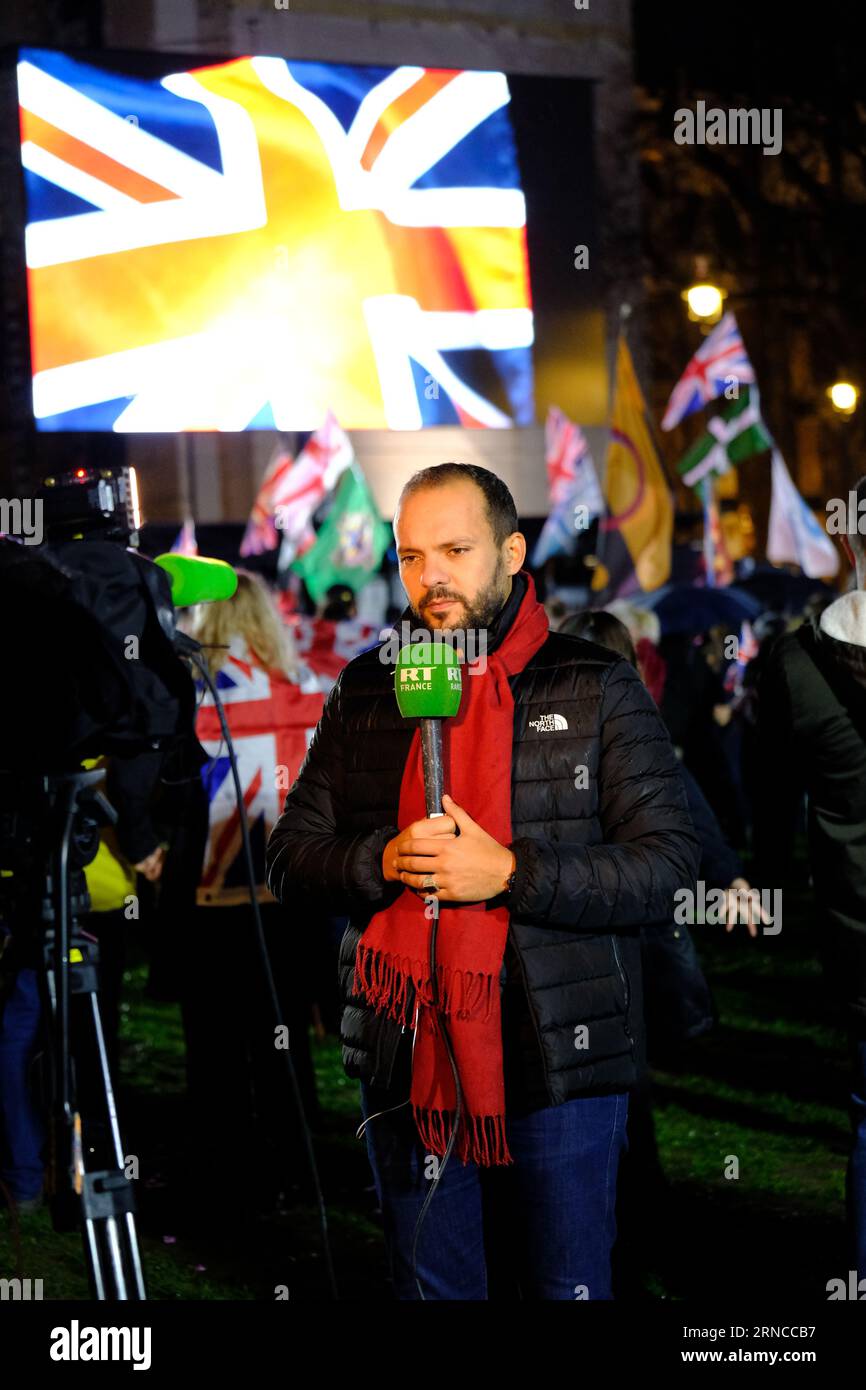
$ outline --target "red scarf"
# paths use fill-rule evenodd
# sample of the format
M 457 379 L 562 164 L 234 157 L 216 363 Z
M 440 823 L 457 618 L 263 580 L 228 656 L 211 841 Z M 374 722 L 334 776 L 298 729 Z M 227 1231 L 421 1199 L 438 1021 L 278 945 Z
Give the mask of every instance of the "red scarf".
M 500 975 L 510 917 L 506 905 L 490 908 L 484 902 L 441 905 L 436 947 L 437 984 L 463 1092 L 463 1114 L 455 1148 L 464 1163 L 470 1160 L 485 1166 L 513 1162 L 506 1143 L 500 995 Z M 458 805 L 502 845 L 511 841 L 511 775 L 514 703 L 507 677 L 521 671 L 547 638 L 549 622 L 528 571 L 522 571 L 528 586 L 512 623 L 497 649 L 478 662 L 464 667 L 459 714 L 443 722 L 443 754 L 448 789 Z M 417 1130 L 428 1152 L 444 1155 L 456 1114 L 456 1092 L 449 1059 L 432 1002 L 429 940 L 432 922 L 426 918 L 424 896 L 406 887 L 397 900 L 372 918 L 359 942 L 355 968 L 354 991 L 378 1012 L 412 1027 L 413 1002 L 407 984 L 414 984 L 418 1015 L 412 1067 L 411 1101 Z M 426 815 L 419 728 L 415 731 L 401 782 L 398 823 L 402 829 Z

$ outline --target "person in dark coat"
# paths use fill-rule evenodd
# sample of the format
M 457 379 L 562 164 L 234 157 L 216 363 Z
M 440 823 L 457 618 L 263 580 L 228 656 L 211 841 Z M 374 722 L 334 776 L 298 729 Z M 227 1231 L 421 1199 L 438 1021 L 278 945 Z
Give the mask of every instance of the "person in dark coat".
M 848 518 L 848 534 L 839 537 L 856 574 L 856 587 L 773 644 L 759 687 L 758 719 L 762 798 L 756 813 L 756 850 L 764 881 L 780 883 L 788 866 L 794 818 L 804 791 L 807 798 L 807 835 L 816 909 L 817 944 L 829 988 L 847 1032 L 851 1065 L 850 1113 L 852 1140 L 846 1175 L 846 1197 L 851 1251 L 859 1279 L 866 1278 L 866 592 L 866 538 L 857 530 L 860 511 L 866 513 L 866 475 L 855 485 L 858 515 Z
M 297 931 L 306 930 L 305 904 L 350 914 L 341 949 L 343 1063 L 348 1076 L 360 1080 L 367 1145 L 382 1210 L 395 1291 L 399 1299 L 487 1299 L 501 1261 L 508 1262 L 524 1299 L 609 1299 L 617 1166 L 624 1142 L 629 1092 L 637 1080 L 643 1022 L 640 997 L 640 928 L 645 922 L 670 919 L 676 890 L 694 887 L 699 854 L 676 757 L 658 711 L 631 665 L 582 639 L 548 631 L 544 610 L 538 644 L 521 669 L 509 669 L 512 637 L 540 611 L 511 494 L 497 476 L 473 465 L 446 464 L 414 474 L 402 492 L 394 523 L 402 580 L 409 602 L 399 630 L 431 634 L 441 629 L 486 637 L 485 667 L 465 677 L 459 716 L 445 722 L 446 748 L 485 697 L 482 680 L 498 682 L 487 720 L 506 710 L 511 739 L 480 738 L 465 767 L 447 765 L 446 787 L 465 786 L 464 805 L 446 799 L 443 816 L 399 825 L 418 721 L 401 717 L 394 695 L 395 648 L 381 642 L 342 669 L 266 849 L 268 885 Z M 409 1026 L 372 1005 L 355 972 L 366 942 L 392 910 L 409 914 L 414 894 L 452 905 L 452 920 L 475 925 L 454 937 L 468 957 L 485 955 L 506 909 L 501 964 L 501 1038 L 487 1040 L 500 1056 L 510 1166 L 460 1160 L 461 1129 L 451 1108 L 438 1117 L 459 1147 L 443 1161 L 441 1142 L 421 1143 L 417 1088 L 427 1028 L 459 1031 L 461 1015 L 431 1016 L 426 978 L 423 992 L 407 987 Z M 510 787 L 510 829 L 499 842 L 484 827 L 502 820 L 502 805 L 473 800 L 472 776 L 484 785 L 500 763 Z M 483 1200 L 498 1182 L 499 1213 L 497 1261 L 490 1261 Z M 419 1230 L 415 1265 L 412 1241 L 432 1181 L 438 1184 Z M 466 1005 L 474 1029 L 484 1020 Z M 399 975 L 397 951 L 387 962 Z
M 738 915 L 753 936 L 757 934 L 757 923 L 761 913 L 742 896 L 754 893 L 747 880 L 741 858 L 726 837 L 715 813 L 697 780 L 685 764 L 681 762 L 680 771 L 685 787 L 690 815 L 701 847 L 700 871 L 699 876 L 709 886 L 727 889 L 728 898 L 720 919 L 729 931 L 736 924 Z M 647 673 L 627 627 L 618 617 L 603 608 L 572 614 L 560 623 L 559 631 L 577 635 L 620 654 L 638 670 L 649 688 Z M 669 732 L 676 748 L 673 728 Z M 662 691 L 665 685 L 663 672 L 661 682 Z M 659 706 L 664 718 L 664 705 Z
M 627 1130 L 628 1148 L 620 1169 L 617 1213 L 620 1235 L 614 1255 L 615 1285 L 619 1292 L 639 1292 L 643 1273 L 659 1258 L 659 1240 L 668 1219 L 667 1182 L 658 1153 L 651 1101 L 650 1059 L 709 1031 L 717 1023 L 713 1002 L 686 927 L 658 923 L 641 927 L 644 1012 L 647 1023 L 646 1046 L 641 1049 L 639 1079 L 631 1095 Z M 716 816 L 689 768 L 680 765 L 690 814 L 702 850 L 698 876 L 708 887 L 726 889 L 725 910 L 719 915 L 728 932 L 741 920 L 752 936 L 757 935 L 760 906 L 749 901 L 750 888 L 739 856 L 726 839 Z M 627 626 L 612 613 L 602 609 L 581 611 L 566 618 L 559 628 L 618 652 L 646 677 Z
M 698 637 L 682 634 L 670 634 L 662 637 L 658 649 L 667 667 L 661 711 L 675 746 L 680 749 L 683 763 L 694 775 L 708 799 L 728 841 L 737 845 L 743 836 L 742 816 L 725 742 L 725 731 L 720 727 L 716 712 L 725 703 L 724 678 L 720 663 L 719 631 Z

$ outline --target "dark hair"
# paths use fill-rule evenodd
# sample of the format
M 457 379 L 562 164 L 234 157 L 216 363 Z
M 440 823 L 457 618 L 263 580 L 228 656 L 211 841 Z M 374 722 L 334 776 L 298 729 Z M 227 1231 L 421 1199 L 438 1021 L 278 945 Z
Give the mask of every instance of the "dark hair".
M 471 480 L 480 488 L 484 496 L 488 520 L 497 546 L 501 545 L 507 537 L 518 529 L 518 517 L 513 497 L 507 486 L 497 475 L 478 465 L 453 462 L 448 462 L 428 467 L 413 474 L 404 486 L 398 500 L 398 510 L 405 499 L 421 489 L 440 486 L 463 479 Z
M 320 616 L 323 620 L 340 621 L 348 617 L 351 611 L 355 610 L 356 606 L 355 595 L 353 589 L 347 585 L 335 584 L 328 588 Z
M 616 616 L 604 610 L 586 610 L 565 618 L 559 627 L 558 631 L 575 635 L 617 652 L 637 668 L 637 658 L 633 641 L 627 628 Z
M 866 553 L 866 539 L 859 529 L 859 521 L 862 507 L 865 514 L 866 510 L 866 474 L 858 480 L 855 486 L 857 513 L 853 518 L 848 517 L 848 539 L 852 549 L 857 557 L 862 559 Z

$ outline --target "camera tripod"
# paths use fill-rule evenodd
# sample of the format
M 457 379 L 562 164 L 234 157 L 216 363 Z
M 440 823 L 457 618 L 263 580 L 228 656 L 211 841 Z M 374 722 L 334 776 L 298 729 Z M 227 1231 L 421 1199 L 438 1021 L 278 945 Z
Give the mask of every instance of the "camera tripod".
M 96 856 L 99 821 L 116 822 L 116 813 L 96 787 L 105 774 L 102 770 L 57 773 L 29 780 L 25 801 L 30 815 L 16 828 L 31 850 L 37 837 L 45 848 L 32 867 L 42 860 L 39 959 L 44 1030 L 48 1043 L 50 1106 L 49 1166 L 50 1203 L 55 1230 L 81 1228 L 92 1296 L 98 1300 L 144 1300 L 146 1296 L 136 1230 L 134 1189 L 124 1170 L 124 1154 L 98 997 L 98 945 L 82 932 L 77 918 L 91 906 L 82 868 Z M 71 1006 L 74 995 L 87 1000 L 83 1012 L 92 1030 L 98 1066 L 95 1097 L 105 1117 L 108 1143 L 102 1157 L 107 1166 L 88 1169 L 88 1155 L 94 1152 L 98 1128 L 81 1113 L 77 1069 L 71 1043 Z M 22 789 L 20 779 L 15 788 L 20 809 Z

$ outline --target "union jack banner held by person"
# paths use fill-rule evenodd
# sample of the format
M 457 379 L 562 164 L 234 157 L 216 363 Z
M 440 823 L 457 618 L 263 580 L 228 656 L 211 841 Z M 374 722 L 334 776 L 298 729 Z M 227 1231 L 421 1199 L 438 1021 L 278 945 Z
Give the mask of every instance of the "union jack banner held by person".
M 232 637 L 225 663 L 214 677 L 235 747 L 244 802 L 249 822 L 258 900 L 272 901 L 265 886 L 264 853 L 269 833 L 282 809 L 285 796 L 296 777 L 324 707 L 325 694 L 317 677 L 306 669 L 300 685 L 251 663 L 244 639 Z M 211 761 L 200 770 L 209 798 L 209 836 L 198 896 L 199 905 L 233 905 L 249 901 L 249 889 L 234 780 L 216 709 L 209 691 L 205 690 L 196 717 L 196 735 Z

